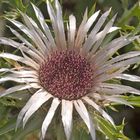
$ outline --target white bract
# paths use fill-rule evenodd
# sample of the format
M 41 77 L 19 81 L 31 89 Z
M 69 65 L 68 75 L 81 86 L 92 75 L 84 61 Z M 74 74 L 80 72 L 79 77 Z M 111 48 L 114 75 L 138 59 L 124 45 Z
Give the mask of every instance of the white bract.
M 95 128 L 90 115 L 85 105 L 86 104 L 90 105 L 96 111 L 102 115 L 107 120 L 114 125 L 112 118 L 103 110 L 98 101 L 104 100 L 108 102 L 114 102 L 131 106 L 128 102 L 121 98 L 121 95 L 128 92 L 133 94 L 140 95 L 140 91 L 128 86 L 108 83 L 106 81 L 114 78 L 140 82 L 140 77 L 123 73 L 130 65 L 140 61 L 140 51 L 134 51 L 130 52 L 118 56 L 114 58 L 110 58 L 117 50 L 127 45 L 136 39 L 138 39 L 138 36 L 131 37 L 123 36 L 114 39 L 101 48 L 101 46 L 106 36 L 112 32 L 120 28 L 112 27 L 116 16 L 115 16 L 105 25 L 106 20 L 110 13 L 111 9 L 110 9 L 99 17 L 100 11 L 95 12 L 88 20 L 87 11 L 86 9 L 82 22 L 77 30 L 76 25 L 76 18 L 72 15 L 69 16 L 69 20 L 67 24 L 67 29 L 65 32 L 61 7 L 58 0 L 55 0 L 55 7 L 54 9 L 47 0 L 47 7 L 53 30 L 51 31 L 44 18 L 40 10 L 36 6 L 32 4 L 36 16 L 40 25 L 37 24 L 32 18 L 21 12 L 21 14 L 25 22 L 25 25 L 15 20 L 11 19 L 8 20 L 19 28 L 29 39 L 24 38 L 20 33 L 10 27 L 9 27 L 11 31 L 22 43 L 17 42 L 8 38 L 2 37 L 0 39 L 0 44 L 8 45 L 20 50 L 23 56 L 20 56 L 9 53 L 0 53 L 0 57 L 9 59 L 20 62 L 22 65 L 21 69 L 11 68 L 12 69 L 2 68 L 1 67 L 0 72 L 7 72 L 8 74 L 0 79 L 0 84 L 9 81 L 13 81 L 20 84 L 3 91 L 0 95 L 2 97 L 17 91 L 20 91 L 28 89 L 36 89 L 36 91 L 29 100 L 20 112 L 17 121 L 17 128 L 22 120 L 24 126 L 32 115 L 43 105 L 51 99 L 51 104 L 42 125 L 41 135 L 41 139 L 45 138 L 46 131 L 52 120 L 58 107 L 61 107 L 61 117 L 67 140 L 70 140 L 72 131 L 73 111 L 75 109 L 85 123 L 91 135 L 92 140 L 96 140 Z M 92 24 L 96 22 L 95 26 L 92 28 Z M 105 24 L 104 28 L 101 27 Z

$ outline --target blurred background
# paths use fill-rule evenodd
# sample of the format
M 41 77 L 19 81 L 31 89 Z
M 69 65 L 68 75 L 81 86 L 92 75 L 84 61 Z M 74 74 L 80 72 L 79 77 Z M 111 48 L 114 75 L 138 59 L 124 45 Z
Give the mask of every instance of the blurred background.
M 118 26 L 122 29 L 118 32 L 115 32 L 107 37 L 106 41 L 110 41 L 114 37 L 130 33 L 134 35 L 140 34 L 140 2 L 137 0 L 60 0 L 63 9 L 64 21 L 66 23 L 69 15 L 74 14 L 77 19 L 77 26 L 79 25 L 82 19 L 85 9 L 88 8 L 89 18 L 95 11 L 100 9 L 102 13 L 112 7 L 112 11 L 110 17 L 117 13 L 117 18 L 114 26 Z M 9 97 L 5 97 L 0 100 L 0 140 L 38 140 L 38 135 L 37 137 L 38 130 L 32 128 L 37 128 L 36 126 L 40 125 L 38 120 L 38 124 L 30 123 L 26 130 L 19 130 L 16 135 L 14 129 L 17 115 L 20 110 L 25 103 L 29 96 L 24 93 L 20 97 L 20 101 L 18 97 L 18 93 L 15 93 L 15 96 Z M 7 22 L 6 18 L 13 18 L 22 21 L 21 17 L 18 11 L 18 9 L 24 12 L 28 13 L 28 15 L 35 19 L 35 16 L 32 8 L 30 2 L 34 3 L 34 4 L 40 8 L 44 15 L 49 25 L 48 15 L 45 3 L 45 0 L 0 0 L 0 36 L 4 36 L 12 38 L 16 40 L 16 38 L 14 37 L 6 26 L 7 25 L 14 26 Z M 135 109 L 120 105 L 115 105 L 115 111 L 109 108 L 106 109 L 114 119 L 117 125 L 122 124 L 122 120 L 124 120 L 124 134 L 132 140 L 140 140 L 140 98 L 131 98 L 127 99 L 135 105 Z M 121 54 L 133 50 L 140 50 L 140 40 L 136 40 L 138 41 L 132 43 L 132 44 L 125 47 L 116 53 Z M 134 74 L 140 76 L 140 66 L 138 63 L 137 65 L 133 65 L 125 72 L 127 73 Z M 18 66 L 18 64 L 8 60 L 0 60 L 0 67 L 4 67 Z M 122 81 L 112 81 L 114 82 L 118 82 L 122 83 L 126 85 L 130 85 L 135 88 L 140 89 L 140 83 L 136 83 L 130 82 L 124 80 Z M 0 86 L 0 92 L 6 88 L 10 87 L 13 83 L 6 83 Z M 4 47 L 0 46 L 0 51 L 6 50 L 7 51 L 13 51 L 14 54 L 16 52 L 9 47 Z M 49 132 L 46 140 L 56 140 L 49 137 Z M 39 120 L 37 114 L 32 121 L 35 122 L 34 120 L 37 119 Z M 104 140 L 105 136 L 98 140 Z M 59 140 L 64 140 L 60 138 Z M 82 140 L 86 140 L 84 139 L 80 138 Z M 87 140 L 89 139 L 87 136 Z M 54 0 L 49 0 L 52 1 Z

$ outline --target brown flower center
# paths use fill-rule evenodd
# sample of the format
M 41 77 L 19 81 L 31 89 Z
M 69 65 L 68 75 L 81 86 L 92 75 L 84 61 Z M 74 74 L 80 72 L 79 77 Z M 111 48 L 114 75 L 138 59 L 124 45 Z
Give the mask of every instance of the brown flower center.
M 43 62 L 40 66 L 39 73 L 39 77 L 40 85 L 51 94 L 54 96 L 59 98 L 60 99 L 71 100 L 75 100 L 80 98 L 87 94 L 91 90 L 93 83 L 93 69 L 92 69 L 90 64 L 86 58 L 84 58 L 74 51 L 70 51 L 66 50 L 68 51 L 57 52 L 53 53 L 50 58 L 49 58 Z

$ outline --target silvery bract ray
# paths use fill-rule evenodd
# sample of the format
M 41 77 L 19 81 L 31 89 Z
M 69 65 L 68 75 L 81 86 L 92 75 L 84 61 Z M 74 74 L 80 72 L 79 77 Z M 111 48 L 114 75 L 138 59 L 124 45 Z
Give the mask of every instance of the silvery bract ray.
M 138 36 L 128 37 L 128 35 L 119 37 L 113 40 L 102 47 L 101 46 L 106 36 L 112 32 L 119 29 L 116 27 L 112 27 L 116 16 L 112 17 L 110 21 L 106 23 L 106 20 L 110 13 L 111 9 L 108 10 L 99 17 L 100 10 L 96 12 L 88 19 L 86 10 L 83 19 L 78 29 L 76 27 L 76 21 L 75 16 L 71 15 L 69 16 L 69 20 L 67 24 L 67 29 L 65 32 L 62 14 L 62 10 L 58 0 L 55 0 L 55 9 L 47 0 L 47 7 L 52 26 L 52 31 L 48 26 L 40 10 L 36 6 L 32 4 L 36 16 L 38 20 L 39 25 L 30 17 L 21 12 L 21 14 L 25 22 L 25 25 L 13 19 L 9 19 L 9 21 L 19 28 L 30 40 L 30 42 L 14 29 L 10 28 L 11 32 L 23 42 L 21 43 L 17 42 L 8 38 L 2 37 L 0 39 L 0 44 L 8 45 L 20 50 L 23 56 L 20 56 L 9 53 L 0 53 L 0 57 L 9 59 L 20 62 L 23 66 L 19 69 L 13 68 L 10 69 L 1 67 L 0 72 L 7 72 L 7 75 L 0 79 L 0 84 L 11 80 L 20 84 L 3 91 L 0 95 L 2 97 L 17 91 L 20 91 L 28 89 L 36 89 L 36 91 L 29 100 L 20 112 L 17 121 L 17 128 L 22 120 L 24 126 L 32 115 L 46 102 L 51 101 L 50 106 L 42 125 L 41 135 L 41 139 L 44 139 L 47 130 L 58 107 L 61 108 L 61 117 L 67 140 L 70 140 L 72 128 L 73 114 L 73 109 L 75 109 L 85 123 L 91 135 L 92 140 L 96 140 L 95 127 L 89 113 L 85 105 L 85 104 L 89 105 L 103 117 L 114 125 L 112 118 L 102 108 L 99 103 L 100 101 L 115 102 L 131 106 L 128 102 L 121 98 L 121 95 L 128 92 L 133 94 L 140 95 L 140 91 L 128 86 L 115 84 L 105 82 L 114 78 L 140 82 L 140 77 L 123 73 L 130 65 L 140 61 L 140 51 L 132 51 L 118 56 L 114 58 L 110 58 L 117 50 L 127 45 L 139 37 Z M 92 25 L 96 22 L 95 26 L 92 29 Z M 101 27 L 105 24 L 104 28 Z

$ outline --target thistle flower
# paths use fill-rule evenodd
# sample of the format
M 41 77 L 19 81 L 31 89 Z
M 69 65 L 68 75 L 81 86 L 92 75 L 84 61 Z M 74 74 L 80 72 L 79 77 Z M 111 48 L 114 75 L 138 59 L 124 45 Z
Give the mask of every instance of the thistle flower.
M 19 69 L 13 68 L 9 69 L 1 67 L 0 72 L 8 72 L 6 76 L 0 79 L 0 83 L 3 83 L 7 81 L 13 81 L 19 84 L 6 90 L 1 93 L 0 98 L 14 92 L 29 89 L 36 89 L 36 91 L 29 100 L 20 112 L 17 121 L 17 128 L 22 120 L 24 126 L 32 115 L 46 102 L 51 101 L 50 107 L 43 122 L 41 132 L 43 140 L 46 132 L 54 116 L 57 108 L 61 108 L 61 117 L 67 140 L 70 139 L 72 129 L 73 113 L 74 108 L 83 120 L 85 123 L 90 133 L 93 140 L 95 140 L 95 128 L 85 104 L 92 106 L 94 110 L 101 114 L 103 117 L 114 125 L 112 118 L 102 108 L 99 103 L 99 101 L 103 100 L 107 102 L 114 102 L 132 106 L 128 102 L 121 98 L 121 94 L 129 92 L 133 94 L 140 95 L 140 91 L 128 86 L 115 84 L 106 82 L 107 81 L 114 78 L 140 82 L 140 77 L 123 73 L 128 67 L 130 65 L 140 61 L 140 51 L 134 51 L 111 58 L 112 55 L 119 49 L 130 43 L 134 40 L 138 38 L 138 36 L 130 37 L 128 35 L 119 37 L 106 44 L 105 46 L 101 46 L 106 36 L 111 32 L 118 29 L 117 27 L 113 27 L 113 25 L 116 15 L 101 29 L 110 13 L 111 10 L 107 10 L 97 21 L 100 11 L 95 12 L 88 20 L 87 11 L 85 13 L 81 24 L 77 30 L 76 27 L 76 20 L 74 16 L 70 14 L 66 34 L 65 31 L 62 16 L 62 11 L 58 0 L 55 0 L 55 8 L 52 8 L 51 4 L 47 1 L 47 7 L 53 29 L 53 33 L 52 33 L 41 12 L 36 6 L 32 4 L 34 10 L 39 23 L 39 25 L 30 17 L 23 13 L 21 13 L 24 19 L 26 25 L 12 19 L 8 19 L 23 32 L 31 40 L 29 41 L 15 30 L 9 27 L 13 34 L 23 42 L 21 43 L 17 42 L 8 38 L 2 37 L 0 39 L 0 44 L 8 45 L 20 50 L 22 54 L 22 56 L 9 53 L 0 53 L 0 58 L 7 58 L 21 63 L 22 67 Z M 97 22 L 93 28 L 91 27 L 96 20 Z

